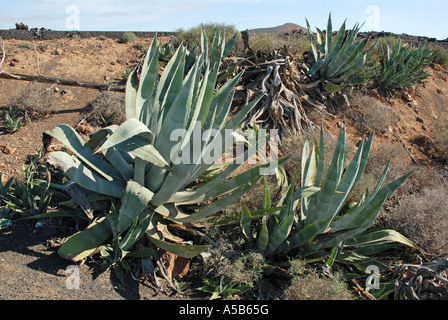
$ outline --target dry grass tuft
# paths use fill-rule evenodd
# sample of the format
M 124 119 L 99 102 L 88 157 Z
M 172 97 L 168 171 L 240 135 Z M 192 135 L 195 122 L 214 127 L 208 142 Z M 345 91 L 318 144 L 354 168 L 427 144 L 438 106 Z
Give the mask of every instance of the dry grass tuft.
M 345 116 L 353 121 L 353 124 L 357 130 L 368 135 L 373 132 L 384 133 L 388 131 L 390 126 L 395 126 L 398 122 L 398 117 L 392 109 L 386 105 L 372 97 L 368 96 L 355 96 L 351 102 L 351 106 L 344 111 Z
M 91 102 L 92 109 L 91 113 L 87 116 L 87 121 L 95 125 L 101 126 L 105 126 L 109 125 L 114 124 L 118 125 L 124 122 L 126 118 L 125 113 L 125 104 L 123 94 L 107 91 L 101 91 L 97 96 L 94 101 Z
M 319 276 L 316 272 L 311 271 L 304 267 L 305 268 L 301 268 L 301 272 L 293 277 L 291 282 L 284 292 L 283 298 L 286 300 L 356 300 L 356 296 L 351 292 L 343 278 L 340 274 L 336 273 L 333 278 L 328 278 L 323 276 Z
M 35 82 L 32 82 L 27 86 L 20 90 L 18 95 L 14 103 L 13 102 L 13 107 L 21 111 L 30 119 L 38 119 L 36 118 L 47 116 L 57 111 L 57 99 L 52 90 L 49 90 L 47 86 L 43 84 Z
M 395 230 L 401 233 L 417 244 L 425 251 L 431 254 L 439 254 L 447 252 L 448 244 L 448 197 L 446 196 L 448 191 L 448 186 L 445 182 L 444 184 L 430 188 L 425 188 L 416 194 L 409 194 L 402 197 L 397 205 L 390 209 L 388 213 L 384 215 L 383 222 L 384 226 Z

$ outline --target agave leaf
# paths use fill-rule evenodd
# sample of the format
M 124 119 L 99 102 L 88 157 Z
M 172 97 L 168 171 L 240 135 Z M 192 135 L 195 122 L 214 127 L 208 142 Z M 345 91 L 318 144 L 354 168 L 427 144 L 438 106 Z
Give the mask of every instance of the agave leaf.
M 294 249 L 301 247 L 310 242 L 320 233 L 321 233 L 328 223 L 328 220 L 322 220 L 324 221 L 319 221 L 309 224 L 305 226 L 292 236 L 285 242 L 284 248 L 284 252 L 288 252 Z
M 197 190 L 179 192 L 172 196 L 167 202 L 175 202 L 179 204 L 190 204 L 203 202 L 208 200 L 214 198 L 228 194 L 242 185 L 249 182 L 256 177 L 260 175 L 261 170 L 264 168 L 269 168 L 273 163 L 259 165 L 225 181 L 223 180 L 227 177 L 241 164 L 237 161 L 233 164 L 228 166 L 224 171 L 220 173 L 211 181 L 202 186 L 199 186 Z M 277 162 L 277 165 L 281 165 L 286 159 L 282 159 Z
M 193 181 L 205 171 L 211 164 L 203 161 L 198 164 L 181 163 L 173 166 L 173 171 L 166 179 L 163 184 L 161 189 L 157 192 L 152 202 L 156 206 L 162 205 L 163 203 L 168 202 L 172 195 L 178 191 L 183 187 Z M 203 152 L 214 150 L 218 149 L 223 150 L 221 147 L 226 145 L 226 142 L 221 140 L 226 140 L 233 139 L 233 137 L 229 135 L 224 135 L 226 139 L 214 139 L 210 144 Z M 235 163 L 226 169 L 228 174 L 236 169 L 237 162 L 233 162 Z M 218 179 L 223 179 L 225 178 L 224 174 L 220 174 Z M 206 194 L 207 189 L 197 193 Z M 265 165 L 260 166 L 260 168 L 269 167 L 269 166 Z M 215 194 L 222 191 L 215 191 Z M 248 174 L 253 174 L 251 170 Z M 196 199 L 199 201 L 199 195 Z M 281 164 L 281 160 L 277 162 Z M 249 107 L 252 108 L 254 104 Z M 218 158 L 220 155 L 216 155 Z M 238 158 L 236 161 L 241 159 Z M 181 200 L 180 201 L 187 203 Z
M 102 152 L 113 147 L 119 150 L 129 153 L 153 164 L 160 167 L 170 168 L 168 164 L 155 147 L 148 142 L 152 139 L 152 134 L 146 126 L 137 119 L 131 118 L 119 126 L 106 141 L 95 153 Z
M 163 139 L 156 139 L 155 146 L 164 158 L 169 159 L 177 142 L 167 139 L 171 134 L 172 132 L 180 129 L 186 131 L 189 115 L 194 105 L 194 97 L 197 93 L 197 83 L 198 85 L 200 75 L 198 62 L 196 63 L 185 79 L 182 88 L 177 95 L 177 96 L 169 107 L 165 109 L 165 112 L 162 125 L 158 134 Z
M 313 212 L 312 216 L 306 218 L 312 222 L 329 219 L 328 213 L 334 196 L 342 174 L 344 168 L 345 154 L 345 129 L 341 127 L 332 160 L 328 168 L 327 173 L 322 183 L 321 190 L 317 196 L 317 202 Z
M 129 229 L 126 235 L 120 243 L 120 245 L 121 249 L 125 251 L 129 251 L 134 244 L 143 236 L 149 227 L 150 221 L 150 217 L 148 216 L 141 221 L 133 228 Z M 135 224 L 137 221 L 136 219 Z
M 240 224 L 242 231 L 244 235 L 248 240 L 249 241 L 249 245 L 252 246 L 253 239 L 251 225 L 252 219 L 251 219 L 249 210 L 246 205 L 243 204 L 241 212 Z
M 117 128 L 113 132 L 112 134 L 107 140 L 96 152 L 97 153 L 101 152 L 117 145 L 126 141 L 127 140 L 132 138 L 136 136 L 141 136 L 149 143 L 152 138 L 153 134 L 148 128 L 147 126 L 137 119 L 131 118 L 124 122 Z
M 269 186 L 265 178 L 263 180 L 264 184 L 264 188 L 263 205 L 263 209 L 267 209 L 271 208 L 271 198 L 270 193 Z
M 332 228 L 334 231 L 339 230 L 353 226 L 360 227 L 363 231 L 370 227 L 385 200 L 397 189 L 401 186 L 412 173 L 412 171 L 395 180 L 377 191 L 375 189 L 361 205 L 350 210 L 340 218 L 336 220 L 332 223 Z M 379 187 L 379 183 L 376 188 L 377 190 Z
M 186 50 L 180 45 L 174 56 L 170 59 L 161 76 L 159 82 L 156 97 L 156 102 L 158 103 L 159 109 L 157 113 L 158 118 L 157 129 L 152 127 L 151 128 L 154 133 L 158 136 L 165 114 L 170 108 L 172 104 L 182 89 L 183 79 L 185 68 Z
M 263 253 L 265 252 L 269 242 L 269 233 L 267 225 L 267 216 L 262 217 L 262 224 L 260 230 L 258 234 L 256 243 L 256 247 L 258 251 Z
M 114 169 L 112 166 L 93 153 L 93 150 L 86 144 L 82 138 L 74 129 L 67 125 L 57 125 L 54 129 L 46 131 L 43 135 L 48 135 L 58 140 L 78 157 L 88 166 L 93 169 L 104 178 L 110 181 L 114 180 L 110 173 L 113 173 Z
M 156 37 L 154 37 L 153 41 L 142 65 L 141 77 L 142 81 L 137 90 L 137 94 L 135 104 L 136 110 L 136 114 L 139 120 L 144 123 L 149 127 L 150 125 L 149 119 L 154 107 L 156 90 L 159 77 L 158 69 L 159 51 L 156 45 Z
M 58 250 L 59 256 L 65 259 L 77 262 L 82 260 L 92 254 L 111 234 L 110 224 L 103 216 L 84 230 L 74 234 L 65 241 Z
M 351 162 L 347 168 L 340 181 L 338 185 L 334 195 L 329 209 L 329 213 L 332 213 L 332 217 L 329 217 L 332 221 L 339 212 L 349 195 L 354 186 L 359 170 L 362 159 L 364 143 L 364 138 Z
M 203 245 L 197 246 L 199 245 L 181 245 L 172 243 L 162 240 L 156 238 L 147 234 L 147 236 L 152 243 L 158 247 L 166 251 L 185 258 L 190 259 L 196 256 L 209 248 L 209 246 Z
M 289 235 L 294 221 L 294 212 L 293 208 L 294 200 L 292 196 L 294 191 L 294 183 L 292 183 L 289 188 L 284 209 L 282 209 L 278 215 L 278 221 L 275 225 L 273 229 L 272 233 L 269 233 L 269 241 L 264 253 L 265 256 L 269 256 L 275 253 L 279 247 L 286 239 Z
M 418 246 L 397 231 L 389 229 L 383 229 L 381 230 L 376 230 L 369 232 L 348 240 L 344 243 L 346 247 L 353 247 L 359 252 L 365 255 L 369 255 L 376 254 L 382 251 L 389 249 L 393 243 L 394 244 L 399 243 L 413 248 L 418 249 Z
M 123 197 L 122 202 L 119 213 L 118 219 L 117 232 L 121 233 L 127 229 L 137 218 L 152 198 L 153 194 L 152 192 L 136 182 L 131 180 L 127 184 Z
M 174 219 L 174 221 L 184 223 L 196 221 L 206 218 L 220 211 L 228 205 L 234 202 L 247 192 L 260 178 L 260 176 L 257 176 L 249 182 L 239 187 L 231 193 L 215 201 L 208 206 L 192 214 L 185 218 Z
M 77 159 L 64 152 L 58 151 L 49 154 L 48 159 L 48 163 L 60 168 L 64 173 L 68 177 L 82 187 L 88 190 L 107 195 L 118 198 L 122 197 L 125 186 L 124 182 L 120 179 L 114 179 L 112 182 L 102 178 L 86 167 Z
M 128 77 L 126 85 L 125 102 L 125 108 L 126 118 L 129 119 L 134 118 L 138 118 L 138 117 L 136 109 L 136 102 L 138 83 L 138 81 L 137 72 L 135 68 L 130 74 Z

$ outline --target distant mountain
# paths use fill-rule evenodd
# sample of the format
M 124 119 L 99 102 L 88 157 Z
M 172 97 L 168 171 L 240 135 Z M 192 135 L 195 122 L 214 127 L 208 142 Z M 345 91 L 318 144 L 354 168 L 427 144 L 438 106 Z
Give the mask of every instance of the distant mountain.
M 285 24 L 280 26 L 268 28 L 261 28 L 251 29 L 247 31 L 250 33 L 283 33 L 290 32 L 295 31 L 293 30 L 304 32 L 302 33 L 307 33 L 307 29 L 299 25 L 292 23 L 287 23 Z

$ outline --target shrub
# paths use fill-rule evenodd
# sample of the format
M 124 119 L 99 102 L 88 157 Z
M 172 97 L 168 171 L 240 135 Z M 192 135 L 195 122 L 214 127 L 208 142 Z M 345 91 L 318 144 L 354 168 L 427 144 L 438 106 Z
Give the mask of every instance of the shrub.
M 283 55 L 287 55 L 292 56 L 297 58 L 301 58 L 304 52 L 309 51 L 311 48 L 307 37 L 301 34 L 297 33 L 284 34 L 278 33 L 256 33 L 250 35 L 250 47 L 255 53 L 260 52 L 260 53 L 269 54 L 275 50 L 279 50 Z
M 99 126 L 106 126 L 112 124 L 122 124 L 125 120 L 125 107 L 124 96 L 118 93 L 107 91 L 101 91 L 97 96 L 94 101 L 91 102 L 92 110 L 88 116 L 87 121 Z
M 187 29 L 180 28 L 176 32 L 174 40 L 174 44 L 176 47 L 183 44 L 190 50 L 196 47 L 201 47 L 201 35 L 204 30 L 207 39 L 209 39 L 209 46 L 210 46 L 218 29 L 225 34 L 227 40 L 229 38 L 240 32 L 232 24 L 218 23 L 208 23 L 206 24 L 202 24 L 198 26 Z
M 446 196 L 448 191 L 448 185 L 446 182 L 436 186 L 430 187 L 426 187 L 418 193 L 403 195 L 395 206 L 390 208 L 383 218 L 383 222 L 384 226 L 393 228 L 407 237 L 427 252 L 434 255 L 446 252 L 446 245 L 448 242 L 448 197 Z
M 26 41 L 24 42 L 23 42 L 17 45 L 17 47 L 27 49 L 31 49 L 33 48 L 33 44 L 27 41 Z
M 306 274 L 294 276 L 289 286 L 284 292 L 284 299 L 287 300 L 356 300 L 356 296 L 351 292 L 340 274 L 336 273 L 332 278 L 327 278 L 319 275 L 313 272 L 307 272 Z
M 123 33 L 119 40 L 120 43 L 123 43 L 134 42 L 137 38 L 135 34 L 132 32 L 128 31 Z
M 28 118 L 34 119 L 51 114 L 57 111 L 57 100 L 53 92 L 49 90 L 43 85 L 39 83 L 32 82 L 32 83 L 22 89 L 19 93 L 13 105 L 17 109 L 22 111 Z
M 255 252 L 250 252 L 248 253 L 239 255 L 235 258 L 225 258 L 220 261 L 216 266 L 216 271 L 217 276 L 226 278 L 231 279 L 232 282 L 238 285 L 243 285 L 248 287 L 253 288 L 256 284 L 262 278 L 264 265 L 264 258 L 262 254 Z
M 442 65 L 448 65 L 448 47 L 440 45 L 431 45 L 431 50 L 433 54 L 433 62 Z
M 444 119 L 439 119 L 434 121 L 431 127 L 433 134 L 432 144 L 434 148 L 434 156 L 438 157 L 444 161 L 448 160 L 448 121 Z
M 351 102 L 351 106 L 344 110 L 345 116 L 353 121 L 354 126 L 359 132 L 369 134 L 373 132 L 384 133 L 388 131 L 390 126 L 396 126 L 398 122 L 398 117 L 391 108 L 372 97 L 368 96 L 360 96 L 358 95 L 353 98 Z

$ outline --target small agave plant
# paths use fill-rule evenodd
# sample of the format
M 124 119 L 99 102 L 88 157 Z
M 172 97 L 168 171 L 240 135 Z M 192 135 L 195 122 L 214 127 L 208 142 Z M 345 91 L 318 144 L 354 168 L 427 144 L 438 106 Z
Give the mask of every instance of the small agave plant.
M 73 235 L 64 242 L 57 252 L 61 257 L 74 261 L 79 261 L 91 254 L 108 240 L 112 243 L 113 253 L 120 259 L 132 251 L 137 241 L 145 236 L 157 247 L 184 257 L 191 258 L 206 249 L 206 245 L 195 245 L 169 232 L 168 225 L 187 225 L 191 228 L 195 223 L 218 212 L 247 192 L 261 178 L 260 169 L 270 167 L 269 163 L 257 166 L 237 175 L 230 176 L 243 162 L 240 157 L 246 158 L 255 153 L 257 148 L 249 148 L 234 161 L 216 168 L 216 163 L 224 154 L 212 150 L 223 150 L 235 143 L 233 135 L 224 134 L 226 130 L 238 132 L 246 115 L 258 102 L 259 98 L 246 105 L 234 117 L 229 117 L 235 86 L 240 79 L 241 73 L 218 88 L 216 84 L 220 62 L 224 56 L 228 55 L 235 41 L 236 36 L 226 42 L 224 36 L 217 30 L 211 50 L 203 33 L 202 51 L 191 66 L 187 65 L 191 57 L 183 46 L 179 46 L 160 75 L 158 68 L 160 50 L 157 46 L 157 38 L 152 42 L 139 73 L 135 69 L 128 77 L 126 91 L 126 121 L 119 126 L 113 125 L 99 130 L 86 142 L 68 125 L 60 125 L 44 134 L 57 139 L 66 146 L 67 151 L 56 151 L 49 154 L 48 161 L 61 169 L 67 178 L 86 192 L 90 205 L 99 199 L 109 199 L 113 204 L 107 213 L 94 212 L 93 220 L 89 227 Z M 208 156 L 208 161 L 182 161 L 182 156 L 190 153 L 194 156 Z M 205 132 L 214 132 L 214 134 L 203 134 L 198 143 L 194 133 L 198 126 Z M 179 133 L 174 140 L 170 139 L 172 133 Z
M 356 37 L 361 27 L 357 23 L 347 35 L 345 21 L 340 28 L 335 37 L 333 37 L 331 14 L 329 15 L 326 32 L 324 32 L 317 28 L 316 37 L 313 33 L 307 20 L 307 25 L 312 49 L 311 62 L 311 67 L 308 73 L 312 78 L 321 81 L 323 88 L 330 93 L 334 93 L 340 90 L 345 86 L 354 83 L 355 75 L 362 70 L 369 56 L 369 51 L 365 50 L 367 44 L 367 40 L 356 41 Z
M 298 255 L 309 259 L 318 256 L 328 256 L 334 248 L 342 247 L 351 252 L 356 251 L 358 259 L 362 261 L 362 255 L 373 254 L 389 248 L 397 242 L 416 248 L 412 242 L 394 230 L 368 230 L 374 223 L 386 199 L 405 182 L 411 172 L 386 185 L 382 186 L 389 168 L 388 164 L 374 190 L 366 192 L 358 203 L 350 205 L 346 203 L 349 196 L 356 186 L 362 176 L 370 150 L 373 134 L 367 141 L 363 140 L 349 165 L 346 167 L 346 153 L 345 128 L 341 128 L 333 156 L 328 168 L 324 175 L 324 136 L 321 128 L 320 143 L 311 148 L 307 138 L 304 146 L 302 158 L 301 187 L 295 190 L 294 183 L 290 185 L 287 191 L 276 206 L 272 207 L 268 188 L 265 182 L 263 209 L 252 213 L 243 206 L 240 224 L 252 247 L 269 258 L 277 254 Z M 251 229 L 251 220 L 263 216 L 260 229 L 255 232 Z

